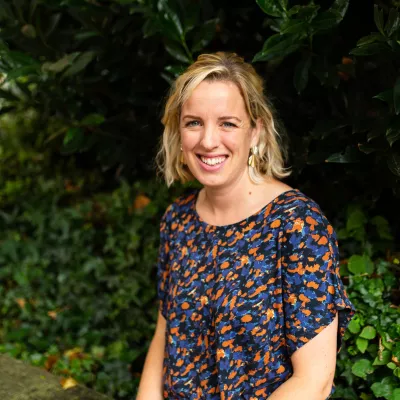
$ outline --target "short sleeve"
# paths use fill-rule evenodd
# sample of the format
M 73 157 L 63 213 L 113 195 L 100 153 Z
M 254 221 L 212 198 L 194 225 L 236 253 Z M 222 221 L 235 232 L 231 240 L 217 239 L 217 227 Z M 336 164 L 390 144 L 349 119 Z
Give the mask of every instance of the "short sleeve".
M 157 262 L 157 294 L 159 302 L 159 310 L 165 318 L 167 318 L 169 275 L 169 229 L 168 216 L 170 212 L 171 206 L 167 208 L 167 209 L 161 219 L 160 224 L 160 239 Z
M 337 353 L 341 348 L 343 336 L 348 325 L 355 312 L 355 308 L 348 298 L 339 274 L 339 255 L 336 234 L 326 218 L 316 206 L 298 206 L 291 214 L 283 229 L 281 255 L 283 308 L 285 325 L 284 329 L 286 346 L 289 357 L 298 349 L 313 338 L 333 321 L 338 311 L 339 315 L 339 325 L 337 337 Z

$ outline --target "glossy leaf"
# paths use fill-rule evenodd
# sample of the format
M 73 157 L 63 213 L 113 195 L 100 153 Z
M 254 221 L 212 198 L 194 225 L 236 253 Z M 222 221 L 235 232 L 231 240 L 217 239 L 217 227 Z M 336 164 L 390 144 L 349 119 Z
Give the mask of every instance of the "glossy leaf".
M 398 29 L 400 25 L 400 15 L 398 12 L 395 8 L 390 8 L 389 13 L 389 14 L 385 27 L 385 31 L 390 38 Z
M 275 58 L 281 58 L 286 56 L 299 49 L 302 44 L 302 40 L 301 36 L 297 35 L 286 34 L 282 35 L 277 34 L 271 36 L 264 44 L 262 51 L 256 54 L 252 62 L 262 61 L 266 61 L 271 60 Z
M 178 15 L 169 5 L 167 0 L 158 0 L 157 7 L 160 14 L 160 17 L 166 20 L 167 21 L 171 22 L 172 26 L 175 28 L 178 40 L 183 38 L 183 29 L 182 24 Z
M 278 17 L 282 17 L 285 13 L 285 11 L 280 0 L 256 0 L 256 2 L 265 13 L 271 16 Z
M 386 132 L 386 138 L 391 147 L 394 143 L 400 139 L 400 129 L 396 127 L 390 127 Z
M 392 152 L 390 152 L 387 158 L 387 164 L 391 172 L 395 175 L 399 177 L 400 177 L 400 154 Z
M 375 43 L 370 43 L 356 48 L 350 51 L 350 54 L 358 56 L 368 56 L 378 54 L 387 54 L 391 52 L 391 49 L 386 44 L 382 43 L 377 43 L 373 42 Z
M 367 36 L 365 36 L 358 40 L 357 45 L 357 47 L 360 47 L 371 43 L 380 42 L 386 42 L 386 39 L 382 34 L 375 32 Z
M 193 45 L 191 49 L 193 53 L 195 53 L 201 50 L 208 45 L 215 35 L 216 31 L 216 27 L 218 20 L 214 19 L 205 22 L 198 30 L 195 35 L 193 41 Z
M 373 97 L 374 98 L 378 99 L 385 102 L 389 105 L 393 105 L 394 97 L 393 93 L 393 89 L 389 89 L 385 91 L 384 91 Z
M 349 146 L 346 148 L 345 152 L 335 153 L 330 156 L 325 160 L 326 162 L 339 163 L 347 163 L 358 162 L 359 158 L 357 154 L 354 150 L 354 149 Z
M 340 22 L 344 17 L 347 11 L 349 4 L 349 0 L 335 0 L 333 4 L 330 8 L 330 11 L 336 12 L 338 16 L 338 22 Z
M 379 6 L 375 4 L 374 7 L 374 20 L 376 25 L 378 29 L 382 35 L 385 35 L 384 28 L 383 10 L 379 8 Z
M 172 42 L 169 42 L 169 43 L 165 45 L 165 48 L 168 53 L 177 60 L 187 64 L 190 64 L 190 60 L 187 55 L 184 51 L 184 49 L 179 46 L 179 45 Z

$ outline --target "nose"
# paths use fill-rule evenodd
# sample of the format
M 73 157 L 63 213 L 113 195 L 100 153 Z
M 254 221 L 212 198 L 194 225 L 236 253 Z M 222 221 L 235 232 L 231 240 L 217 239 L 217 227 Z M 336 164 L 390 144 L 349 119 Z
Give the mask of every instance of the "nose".
M 203 129 L 202 136 L 200 143 L 203 148 L 207 150 L 214 149 L 212 148 L 218 147 L 219 143 L 219 136 L 218 131 L 215 127 L 210 124 L 206 124 Z

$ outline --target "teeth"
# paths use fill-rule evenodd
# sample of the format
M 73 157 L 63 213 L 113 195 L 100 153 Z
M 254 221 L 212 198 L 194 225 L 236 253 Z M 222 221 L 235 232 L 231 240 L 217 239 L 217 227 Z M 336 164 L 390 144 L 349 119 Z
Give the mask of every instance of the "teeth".
M 203 157 L 202 156 L 200 157 L 203 162 L 209 165 L 213 165 L 221 163 L 225 160 L 226 157 L 209 158 Z

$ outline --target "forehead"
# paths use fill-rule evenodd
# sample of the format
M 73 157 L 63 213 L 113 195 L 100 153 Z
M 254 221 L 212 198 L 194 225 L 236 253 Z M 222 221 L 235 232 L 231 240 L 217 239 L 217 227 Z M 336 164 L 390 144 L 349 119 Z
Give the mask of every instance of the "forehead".
M 182 111 L 188 111 L 196 109 L 197 113 L 200 110 L 208 111 L 212 110 L 217 112 L 220 111 L 235 111 L 241 113 L 246 113 L 245 104 L 240 91 L 236 84 L 230 81 L 203 81 L 194 89 L 188 99 L 182 104 Z

